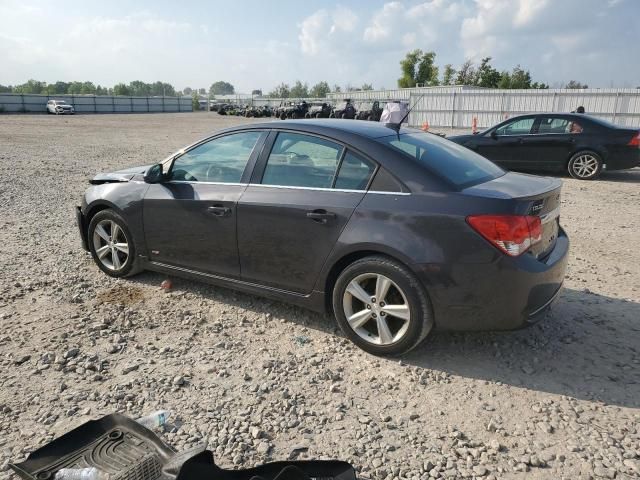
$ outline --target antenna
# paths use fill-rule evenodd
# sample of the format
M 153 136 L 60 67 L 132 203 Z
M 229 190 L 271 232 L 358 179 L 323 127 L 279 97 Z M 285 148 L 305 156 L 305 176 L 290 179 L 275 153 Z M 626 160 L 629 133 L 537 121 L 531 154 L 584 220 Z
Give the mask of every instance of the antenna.
M 396 129 L 398 132 L 401 127 L 401 124 L 406 120 L 413 109 L 417 104 L 420 100 L 426 96 L 426 92 L 420 96 L 408 110 L 404 117 L 397 123 L 390 123 L 386 124 L 392 128 Z

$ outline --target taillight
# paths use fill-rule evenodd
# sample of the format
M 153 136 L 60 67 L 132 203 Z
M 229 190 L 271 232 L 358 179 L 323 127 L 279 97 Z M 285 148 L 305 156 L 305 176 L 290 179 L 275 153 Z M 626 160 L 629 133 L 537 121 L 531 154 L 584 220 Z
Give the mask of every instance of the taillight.
M 533 245 L 542 240 L 542 226 L 540 217 L 534 216 L 498 215 L 474 215 L 467 217 L 467 222 L 482 236 L 505 253 L 511 256 L 518 256 L 525 252 Z
M 633 137 L 629 143 L 628 142 L 628 146 L 635 146 L 639 148 L 640 148 L 640 130 L 637 135 Z

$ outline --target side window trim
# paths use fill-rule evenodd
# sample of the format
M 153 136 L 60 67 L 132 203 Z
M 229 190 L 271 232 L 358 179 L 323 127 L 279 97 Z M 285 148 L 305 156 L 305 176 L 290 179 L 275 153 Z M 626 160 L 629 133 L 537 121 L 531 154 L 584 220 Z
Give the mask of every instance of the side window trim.
M 330 191 L 363 192 L 367 192 L 374 180 L 376 175 L 380 168 L 380 164 L 368 156 L 353 149 L 337 139 L 309 132 L 279 128 L 270 130 L 263 143 L 261 150 L 257 156 L 255 164 L 250 179 L 246 182 L 252 186 L 260 186 L 268 188 L 285 188 Z M 279 133 L 288 133 L 305 135 L 332 142 L 342 147 L 342 151 L 341 156 L 333 177 L 330 188 L 289 186 L 267 185 L 261 183 L 266 169 L 266 165 Z M 375 167 L 364 190 L 335 189 L 335 185 L 343 160 L 348 152 L 371 162 Z M 395 192 L 375 192 L 378 193 L 390 194 Z M 406 188 L 400 181 L 403 189 Z M 408 194 L 403 191 L 402 194 Z
M 541 118 L 532 116 L 533 117 L 527 117 L 523 118 L 515 119 L 511 122 L 508 122 L 495 128 L 496 135 L 499 137 L 510 137 L 528 135 L 532 135 L 537 128 L 537 124 L 538 126 Z M 499 134 L 498 131 L 503 128 L 509 125 L 514 124 L 520 121 L 528 120 L 533 118 L 533 122 L 530 128 L 528 133 L 522 134 L 524 133 L 512 134 Z
M 352 155 L 357 158 L 365 160 L 373 164 L 374 168 L 370 175 L 366 185 L 363 189 L 356 189 L 352 191 L 357 191 L 368 192 L 374 178 L 380 167 L 380 164 L 367 156 L 361 154 L 348 147 L 345 146 L 340 161 L 334 174 L 334 178 L 332 184 L 332 189 L 339 191 L 348 190 L 346 189 L 336 189 L 335 185 L 339 176 L 343 161 L 347 154 L 348 153 Z

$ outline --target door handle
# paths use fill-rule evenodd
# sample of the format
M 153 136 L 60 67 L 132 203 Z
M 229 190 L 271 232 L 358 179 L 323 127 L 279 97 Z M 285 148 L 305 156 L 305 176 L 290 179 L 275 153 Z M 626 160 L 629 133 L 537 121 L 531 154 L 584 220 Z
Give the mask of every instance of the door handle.
M 207 208 L 207 212 L 211 214 L 219 217 L 223 217 L 230 216 L 231 214 L 231 208 L 222 206 L 211 206 Z
M 328 212 L 323 209 L 318 209 L 316 210 L 310 211 L 306 213 L 306 217 L 318 223 L 326 224 L 330 220 L 336 219 L 336 214 L 332 212 Z

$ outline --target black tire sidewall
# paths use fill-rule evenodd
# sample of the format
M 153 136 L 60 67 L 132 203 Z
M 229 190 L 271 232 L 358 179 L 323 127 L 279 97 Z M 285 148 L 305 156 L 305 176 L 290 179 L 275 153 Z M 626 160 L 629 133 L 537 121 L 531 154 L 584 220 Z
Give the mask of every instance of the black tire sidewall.
M 593 151 L 587 150 L 582 150 L 572 155 L 567 165 L 568 172 L 571 177 L 580 180 L 593 180 L 599 177 L 602 172 L 603 166 L 603 162 L 601 156 L 597 153 Z M 598 168 L 596 173 L 591 176 L 587 177 L 581 177 L 573 173 L 573 164 L 576 159 L 581 156 L 586 154 L 593 156 L 598 162 Z
M 94 215 L 89 224 L 87 237 L 89 249 L 93 259 L 96 264 L 103 272 L 112 277 L 120 278 L 132 275 L 138 271 L 135 267 L 136 261 L 136 254 L 135 243 L 127 224 L 121 216 L 113 210 L 108 209 L 101 211 Z M 116 222 L 124 232 L 128 242 L 129 248 L 129 254 L 124 267 L 117 271 L 111 270 L 102 264 L 98 258 L 94 248 L 93 237 L 94 230 L 97 224 L 104 220 L 110 220 Z
M 335 283 L 332 294 L 332 304 L 335 317 L 342 331 L 352 342 L 365 351 L 374 355 L 392 356 L 405 354 L 420 344 L 433 327 L 433 317 L 429 300 L 424 289 L 414 274 L 401 264 L 387 257 L 375 256 L 358 260 L 343 270 Z M 403 338 L 399 341 L 390 345 L 381 346 L 372 344 L 363 339 L 350 328 L 345 316 L 342 303 L 344 292 L 349 282 L 359 275 L 365 273 L 377 273 L 385 275 L 398 285 L 405 295 L 411 311 L 411 318 L 408 330 Z

